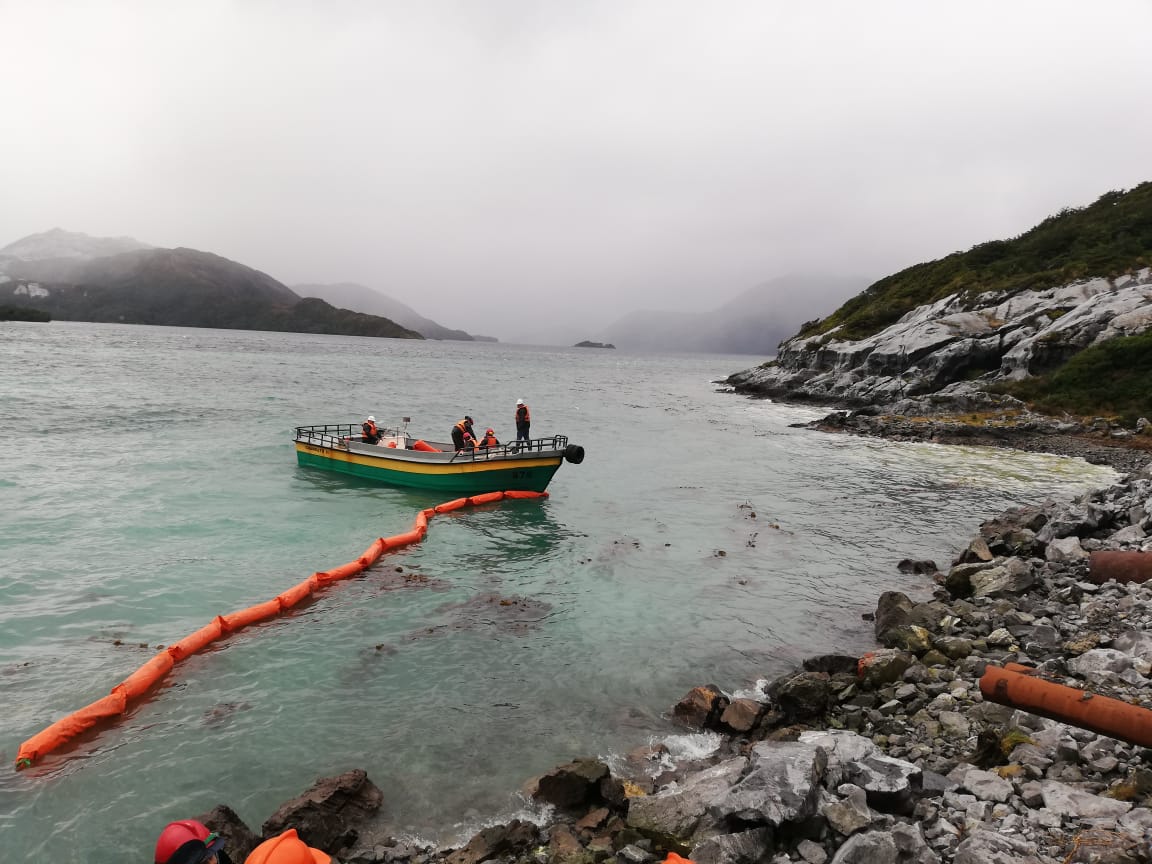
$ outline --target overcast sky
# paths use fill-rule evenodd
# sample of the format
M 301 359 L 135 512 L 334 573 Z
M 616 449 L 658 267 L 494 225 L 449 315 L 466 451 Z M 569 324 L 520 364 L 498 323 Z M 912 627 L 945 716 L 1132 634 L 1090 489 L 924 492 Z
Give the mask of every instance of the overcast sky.
M 580 0 L 162 2 L 0 0 L 0 245 L 52 227 L 210 251 L 255 267 L 286 283 L 355 281 L 379 289 L 446 325 L 524 342 L 559 311 L 566 326 L 593 330 L 636 308 L 708 309 L 780 274 L 828 272 L 875 278 L 986 240 L 1013 236 L 1065 206 L 1087 205 L 1102 193 L 1152 179 L 1152 3 L 1142 0 L 980 2 Z

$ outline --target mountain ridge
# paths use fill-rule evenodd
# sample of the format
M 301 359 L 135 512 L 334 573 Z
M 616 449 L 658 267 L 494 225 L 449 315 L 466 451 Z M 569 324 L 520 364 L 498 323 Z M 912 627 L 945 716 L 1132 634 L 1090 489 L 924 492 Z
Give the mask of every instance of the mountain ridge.
M 426 339 L 460 341 L 475 341 L 477 337 L 465 331 L 449 328 L 420 314 L 409 306 L 373 288 L 354 282 L 294 284 L 291 288 L 302 296 L 320 298 L 334 305 L 360 312 L 386 317 L 409 329 L 420 332 Z
M 268 274 L 215 254 L 187 248 L 164 249 L 138 244 L 143 248 L 86 258 L 81 254 L 59 256 L 60 240 L 82 253 L 107 251 L 106 238 L 87 238 L 95 242 L 75 244 L 76 233 L 55 231 L 29 236 L 6 247 L 0 262 L 0 302 L 43 312 L 57 319 L 141 324 L 261 330 L 422 339 L 420 334 L 386 318 L 336 308 L 319 299 L 303 298 Z M 21 251 L 34 256 L 26 260 L 11 255 Z

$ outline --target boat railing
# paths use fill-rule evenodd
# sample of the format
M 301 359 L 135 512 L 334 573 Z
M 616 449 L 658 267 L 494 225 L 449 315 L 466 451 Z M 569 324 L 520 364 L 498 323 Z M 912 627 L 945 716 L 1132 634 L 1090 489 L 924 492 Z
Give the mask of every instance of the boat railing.
M 563 451 L 569 442 L 567 436 L 556 435 L 524 441 L 511 442 L 493 447 L 478 447 L 457 452 L 453 457 L 453 461 L 485 461 L 493 459 L 502 459 L 511 456 L 558 450 Z
M 568 445 L 568 436 L 556 435 L 523 441 L 510 442 L 493 447 L 468 449 L 451 454 L 450 461 L 482 461 L 507 458 L 513 456 L 551 451 L 563 451 Z M 362 428 L 355 424 L 330 424 L 295 427 L 295 441 L 316 446 L 330 448 L 347 449 L 349 443 L 362 443 Z M 405 435 L 405 430 L 380 428 L 379 432 L 385 437 Z
M 305 443 L 323 447 L 346 449 L 349 441 L 358 442 L 362 441 L 363 431 L 360 425 L 352 424 L 331 424 L 325 425 L 296 427 L 296 440 Z M 390 435 L 397 434 L 395 430 L 379 429 L 381 435 Z

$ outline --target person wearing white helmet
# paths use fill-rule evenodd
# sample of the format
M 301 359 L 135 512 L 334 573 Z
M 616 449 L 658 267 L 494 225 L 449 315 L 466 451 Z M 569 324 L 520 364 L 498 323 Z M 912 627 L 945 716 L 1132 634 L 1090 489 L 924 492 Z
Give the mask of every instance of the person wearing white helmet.
M 363 434 L 362 439 L 364 443 L 373 444 L 377 444 L 381 437 L 376 425 L 374 415 L 369 415 L 366 420 L 362 425 Z
M 516 438 L 517 444 L 521 441 L 529 442 L 530 436 L 530 411 L 523 399 L 517 399 L 515 415 L 515 423 L 517 435 Z

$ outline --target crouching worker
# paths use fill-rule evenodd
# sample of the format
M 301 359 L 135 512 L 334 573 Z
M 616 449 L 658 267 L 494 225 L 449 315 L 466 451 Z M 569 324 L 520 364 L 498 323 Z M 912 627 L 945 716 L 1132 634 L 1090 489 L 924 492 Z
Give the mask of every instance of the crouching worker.
M 473 429 L 473 421 L 470 416 L 466 416 L 453 426 L 451 431 L 451 435 L 454 447 L 457 452 L 462 451 L 465 447 L 465 435 L 474 440 Z
M 160 834 L 155 849 L 154 860 L 155 864 L 234 864 L 223 848 L 225 841 L 199 821 L 189 819 L 169 823 Z
M 243 864 L 329 864 L 332 860 L 328 854 L 307 845 L 298 837 L 296 829 L 291 828 L 279 835 L 263 842 L 255 848 Z
M 498 439 L 496 437 L 492 428 L 488 428 L 480 442 L 479 446 L 483 449 L 495 448 L 500 446 Z

